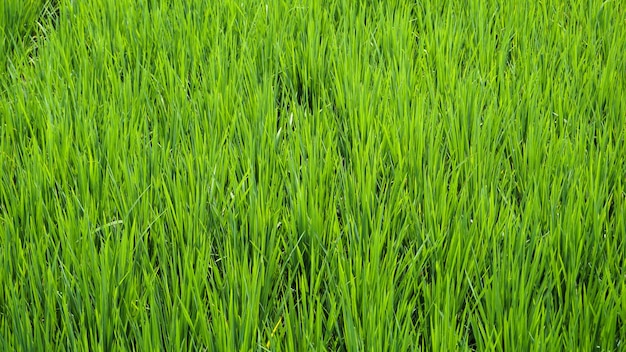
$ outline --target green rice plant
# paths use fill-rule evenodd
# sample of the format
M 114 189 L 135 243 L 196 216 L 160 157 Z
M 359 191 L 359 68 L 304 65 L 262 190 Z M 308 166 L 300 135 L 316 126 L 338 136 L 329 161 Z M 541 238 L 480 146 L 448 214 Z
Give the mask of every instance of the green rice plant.
M 494 1 L 445 2 L 276 0 L 252 1 L 61 0 L 57 1 L 6 1 L 0 5 L 0 350 L 271 350 L 389 351 L 424 350 L 586 350 L 621 351 L 626 341 L 625 207 L 626 61 L 626 16 L 622 2 Z

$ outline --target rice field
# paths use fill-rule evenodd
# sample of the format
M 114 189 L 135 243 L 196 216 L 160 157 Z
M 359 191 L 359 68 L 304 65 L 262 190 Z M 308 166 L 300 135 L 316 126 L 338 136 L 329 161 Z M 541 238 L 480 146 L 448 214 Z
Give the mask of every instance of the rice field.
M 486 1 L 211 0 L 3 0 L 0 4 L 0 351 L 15 351 L 626 351 L 626 4 L 621 1 Z

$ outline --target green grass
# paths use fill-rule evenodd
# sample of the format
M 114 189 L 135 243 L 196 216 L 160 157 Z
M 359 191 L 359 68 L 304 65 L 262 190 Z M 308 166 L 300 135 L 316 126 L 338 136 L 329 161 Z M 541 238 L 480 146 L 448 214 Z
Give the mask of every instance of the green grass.
M 5 0 L 0 3 L 0 351 L 54 350 L 379 351 L 435 350 L 520 351 L 621 351 L 626 349 L 626 7 L 622 1 L 407 1 L 287 0 L 163 1 L 149 0 L 37 1 Z

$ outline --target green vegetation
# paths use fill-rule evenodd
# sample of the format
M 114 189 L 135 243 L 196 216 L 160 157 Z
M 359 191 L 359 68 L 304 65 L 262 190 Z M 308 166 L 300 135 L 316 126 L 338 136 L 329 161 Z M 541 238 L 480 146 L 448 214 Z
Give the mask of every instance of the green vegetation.
M 2 0 L 0 10 L 0 351 L 75 350 L 357 351 L 460 350 L 497 351 L 618 351 L 626 349 L 626 7 L 622 1 L 422 1 L 274 0 L 176 1 L 138 0 L 46 1 Z

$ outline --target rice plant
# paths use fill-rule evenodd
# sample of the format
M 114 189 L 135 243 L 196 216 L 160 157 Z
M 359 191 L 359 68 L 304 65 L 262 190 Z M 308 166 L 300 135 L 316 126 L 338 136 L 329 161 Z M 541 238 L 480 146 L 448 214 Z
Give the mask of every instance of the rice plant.
M 622 351 L 626 343 L 626 58 L 626 8 L 621 1 L 587 2 L 470 0 L 466 2 L 412 1 L 280 0 L 168 1 L 146 0 L 39 1 L 5 0 L 0 5 L 0 351 L 70 350 L 327 351 L 474 351 Z

